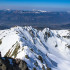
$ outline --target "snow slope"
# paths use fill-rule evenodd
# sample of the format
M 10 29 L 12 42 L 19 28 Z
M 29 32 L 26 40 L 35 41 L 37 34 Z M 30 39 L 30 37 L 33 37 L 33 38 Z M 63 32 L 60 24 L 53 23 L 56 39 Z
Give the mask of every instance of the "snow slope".
M 31 70 L 35 68 L 37 70 L 70 70 L 70 58 L 69 60 L 70 56 L 70 30 L 51 30 L 48 28 L 42 29 L 44 30 L 39 30 L 35 29 L 30 26 L 21 27 L 17 26 L 18 27 L 13 27 L 10 29 L 4 30 L 0 30 L 0 50 L 1 52 L 3 57 L 5 56 L 15 58 L 15 59 L 18 58 L 24 60 L 27 64 L 29 68 L 29 70 Z

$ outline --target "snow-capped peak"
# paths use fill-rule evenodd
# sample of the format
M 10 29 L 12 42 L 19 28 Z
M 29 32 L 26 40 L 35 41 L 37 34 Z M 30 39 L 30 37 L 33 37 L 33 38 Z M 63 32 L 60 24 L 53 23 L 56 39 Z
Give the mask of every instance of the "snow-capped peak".
M 70 56 L 70 30 L 51 30 L 48 28 L 46 28 L 42 30 L 38 30 L 34 28 L 30 27 L 32 26 L 19 27 L 21 26 L 16 26 L 14 27 L 10 28 L 12 29 L 4 30 L 0 30 L 0 50 L 2 54 L 3 58 L 5 56 L 15 58 L 15 59 L 18 58 L 23 60 L 27 63 L 29 70 L 35 69 L 40 70 L 67 70 L 65 69 L 70 70 L 70 58 L 69 60 Z

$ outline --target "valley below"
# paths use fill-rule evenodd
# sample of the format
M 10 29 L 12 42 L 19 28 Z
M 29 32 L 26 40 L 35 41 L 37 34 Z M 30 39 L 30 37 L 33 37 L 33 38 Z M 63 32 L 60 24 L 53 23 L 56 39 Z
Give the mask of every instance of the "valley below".
M 31 11 L 17 10 L 0 10 L 0 30 L 7 29 L 8 29 L 14 26 L 24 26 L 22 27 L 27 26 L 32 26 L 33 28 L 42 29 L 46 28 L 47 27 L 51 29 L 53 29 L 57 30 L 58 28 L 58 30 L 63 29 L 70 29 L 70 12 L 65 11 L 67 12 L 58 12 L 44 11 L 46 12 L 42 11 Z

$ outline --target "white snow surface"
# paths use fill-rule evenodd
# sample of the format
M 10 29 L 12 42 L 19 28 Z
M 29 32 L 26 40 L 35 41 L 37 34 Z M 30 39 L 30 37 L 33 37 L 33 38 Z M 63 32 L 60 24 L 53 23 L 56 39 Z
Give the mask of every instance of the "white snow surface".
M 67 46 L 70 46 L 70 30 L 51 30 L 48 28 L 42 29 L 44 30 L 39 30 L 35 29 L 30 26 L 26 26 L 24 27 L 16 26 L 18 27 L 13 27 L 10 29 L 4 30 L 0 30 L 0 39 L 2 42 L 0 45 L 0 50 L 3 58 L 5 56 L 7 52 L 11 49 L 13 50 L 17 47 L 15 46 L 16 47 L 12 47 L 17 41 L 20 45 L 20 48 L 19 48 L 16 56 L 15 59 L 18 58 L 24 60 L 27 64 L 30 70 L 32 70 L 34 66 L 37 70 L 42 70 L 42 67 L 46 68 L 44 69 L 47 70 L 48 67 L 52 69 L 50 70 L 70 70 L 70 47 Z M 42 58 L 42 62 L 39 58 L 40 55 Z M 11 54 L 14 52 L 12 51 L 10 54 Z M 14 58 L 14 56 L 10 56 L 13 58 Z M 68 39 L 67 37 L 68 35 Z M 27 58 L 26 56 L 27 54 Z

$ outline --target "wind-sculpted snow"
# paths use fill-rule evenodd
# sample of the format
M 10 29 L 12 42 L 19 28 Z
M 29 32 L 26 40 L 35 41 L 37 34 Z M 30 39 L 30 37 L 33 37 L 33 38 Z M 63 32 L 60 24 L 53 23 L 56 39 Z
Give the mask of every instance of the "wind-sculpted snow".
M 0 50 L 2 54 L 3 58 L 4 56 L 7 57 L 11 57 L 16 59 L 17 58 L 24 60 L 27 64 L 29 69 L 32 70 L 32 69 L 35 70 L 35 69 L 38 70 L 70 70 L 70 58 L 69 60 L 70 56 L 70 30 L 51 30 L 48 28 L 46 28 L 42 30 L 38 30 L 28 26 L 22 27 L 16 26 L 18 27 L 12 27 L 11 29 L 5 30 L 1 30 L 0 33 Z

